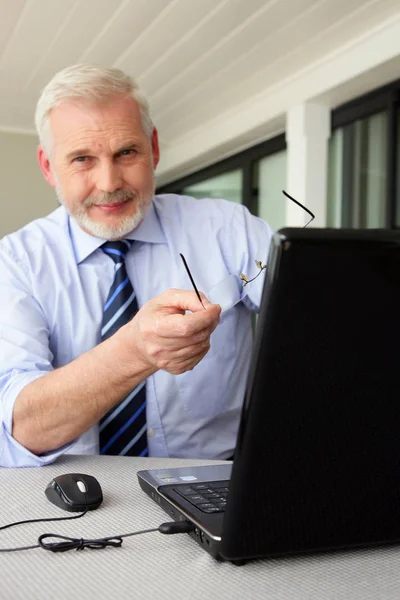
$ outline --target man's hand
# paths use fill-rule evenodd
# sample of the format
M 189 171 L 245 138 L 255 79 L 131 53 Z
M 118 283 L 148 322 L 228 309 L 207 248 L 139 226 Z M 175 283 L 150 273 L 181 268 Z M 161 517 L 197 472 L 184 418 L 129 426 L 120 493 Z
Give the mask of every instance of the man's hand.
M 210 349 L 210 337 L 219 322 L 221 310 L 219 305 L 211 304 L 202 293 L 201 296 L 205 311 L 194 292 L 175 289 L 170 289 L 145 304 L 130 322 L 119 330 L 115 336 L 124 336 L 124 343 L 129 345 L 132 350 L 133 355 L 142 360 L 145 367 L 154 370 L 161 369 L 173 374 L 180 374 L 194 368 Z
M 71 442 L 99 421 L 101 417 L 124 398 L 141 382 L 161 368 L 173 374 L 179 374 L 194 368 L 209 350 L 211 334 L 219 322 L 221 307 L 212 304 L 202 295 L 205 311 L 193 291 L 169 290 L 145 304 L 130 322 L 121 328 L 111 337 L 69 363 L 33 381 L 23 388 L 15 402 L 13 416 L 13 437 L 34 454 L 42 454 Z

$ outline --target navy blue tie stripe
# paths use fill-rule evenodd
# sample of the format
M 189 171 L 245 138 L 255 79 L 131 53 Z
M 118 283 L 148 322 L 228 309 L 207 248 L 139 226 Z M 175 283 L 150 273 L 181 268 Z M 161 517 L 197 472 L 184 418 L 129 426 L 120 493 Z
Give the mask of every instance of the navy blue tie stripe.
M 113 302 L 121 291 L 129 284 L 129 281 L 128 276 L 123 282 L 119 284 L 117 288 L 111 294 L 108 301 L 107 301 L 105 306 L 104 307 L 104 313 L 111 306 Z
M 108 314 L 103 322 L 104 324 L 101 331 L 102 339 L 106 339 L 115 333 L 120 327 L 128 322 L 136 313 L 135 307 L 137 306 L 134 291 L 131 295 L 125 302 L 115 313 L 110 319 Z M 127 320 L 127 314 L 131 313 L 131 317 Z
M 144 434 L 146 426 L 145 413 L 146 405 L 145 400 L 141 404 L 132 415 L 130 410 L 121 426 L 121 424 L 114 424 L 117 419 L 113 419 L 112 424 L 117 425 L 112 428 L 107 426 L 107 435 L 110 435 L 107 441 L 101 449 L 101 454 L 108 454 L 110 449 L 116 445 L 120 448 L 118 454 L 121 454 L 123 450 L 132 440 L 132 434 L 130 427 L 133 423 L 137 428 L 134 437 L 141 433 Z M 122 411 L 119 415 L 123 417 L 126 411 Z M 140 441 L 138 437 L 136 441 Z
M 108 414 L 107 418 L 103 418 L 99 426 L 101 431 L 121 412 L 130 401 L 140 390 L 145 384 L 145 381 L 144 381 L 136 387 L 126 398 L 111 411 Z
M 143 381 L 124 399 L 101 419 L 99 427 L 100 454 L 147 456 L 146 394 L 146 385 Z M 101 249 L 114 261 L 114 278 L 104 307 L 101 334 L 102 340 L 106 339 L 131 320 L 138 310 L 137 300 L 126 270 L 125 261 L 126 256 L 132 244 L 128 239 L 115 242 L 106 242 Z

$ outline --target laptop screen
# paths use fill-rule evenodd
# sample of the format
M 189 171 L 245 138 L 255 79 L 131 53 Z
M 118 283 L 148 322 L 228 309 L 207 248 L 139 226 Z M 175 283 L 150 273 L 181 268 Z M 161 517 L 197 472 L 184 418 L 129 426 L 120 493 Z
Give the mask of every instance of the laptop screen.
M 400 314 L 400 233 L 381 230 L 284 229 L 275 235 L 270 253 L 254 346 L 252 365 L 249 375 L 245 405 L 245 412 L 254 393 L 254 385 L 276 386 L 281 390 L 284 380 L 300 384 L 297 390 L 290 386 L 291 394 L 303 396 L 306 390 L 312 395 L 323 392 L 332 396 L 338 391 L 359 395 L 361 390 L 385 381 L 386 385 L 398 386 L 397 369 L 388 369 L 390 363 L 397 364 Z M 363 374 L 364 378 L 352 377 L 351 372 L 355 376 Z
M 283 229 L 275 235 L 268 263 L 263 297 L 256 332 L 253 355 L 232 475 L 229 502 L 224 524 L 224 550 L 227 556 L 245 555 L 247 546 L 260 555 L 381 542 L 400 538 L 400 410 L 399 406 L 400 390 L 400 233 L 379 230 Z M 262 490 L 246 496 L 240 490 L 256 485 Z M 249 533 L 240 539 L 232 533 L 238 528 Z

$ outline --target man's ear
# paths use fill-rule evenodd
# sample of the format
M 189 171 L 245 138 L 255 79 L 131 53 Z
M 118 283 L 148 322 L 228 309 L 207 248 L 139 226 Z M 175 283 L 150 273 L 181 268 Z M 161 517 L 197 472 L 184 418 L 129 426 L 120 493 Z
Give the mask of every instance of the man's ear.
M 51 170 L 50 161 L 44 149 L 39 144 L 37 151 L 37 156 L 40 168 L 45 179 L 52 187 L 55 187 L 55 183 L 53 175 Z
M 159 162 L 160 158 L 160 154 L 157 129 L 154 127 L 153 129 L 151 141 L 152 149 L 153 161 L 154 169 L 156 168 Z

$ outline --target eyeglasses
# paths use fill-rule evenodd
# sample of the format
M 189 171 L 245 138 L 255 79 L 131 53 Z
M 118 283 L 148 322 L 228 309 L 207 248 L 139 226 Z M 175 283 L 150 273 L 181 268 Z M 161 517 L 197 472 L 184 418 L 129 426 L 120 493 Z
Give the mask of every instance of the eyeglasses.
M 306 227 L 314 220 L 315 216 L 310 210 L 295 199 L 284 190 L 282 190 L 282 192 L 283 194 L 297 205 L 307 212 L 311 217 L 311 219 L 302 227 L 304 228 Z
M 223 312 L 233 307 L 237 304 L 242 301 L 244 297 L 248 295 L 248 285 L 250 284 L 261 275 L 262 271 L 266 269 L 266 265 L 259 260 L 255 260 L 256 267 L 259 269 L 258 273 L 250 279 L 243 273 L 239 275 L 231 274 L 220 281 L 207 292 L 206 296 L 211 303 L 219 304 Z M 181 258 L 195 292 L 203 308 L 205 308 L 198 290 L 188 266 L 185 257 L 180 253 Z M 296 200 L 285 191 L 281 190 L 284 195 L 307 212 L 312 217 L 303 227 L 307 227 L 311 221 L 316 217 L 311 211 Z

